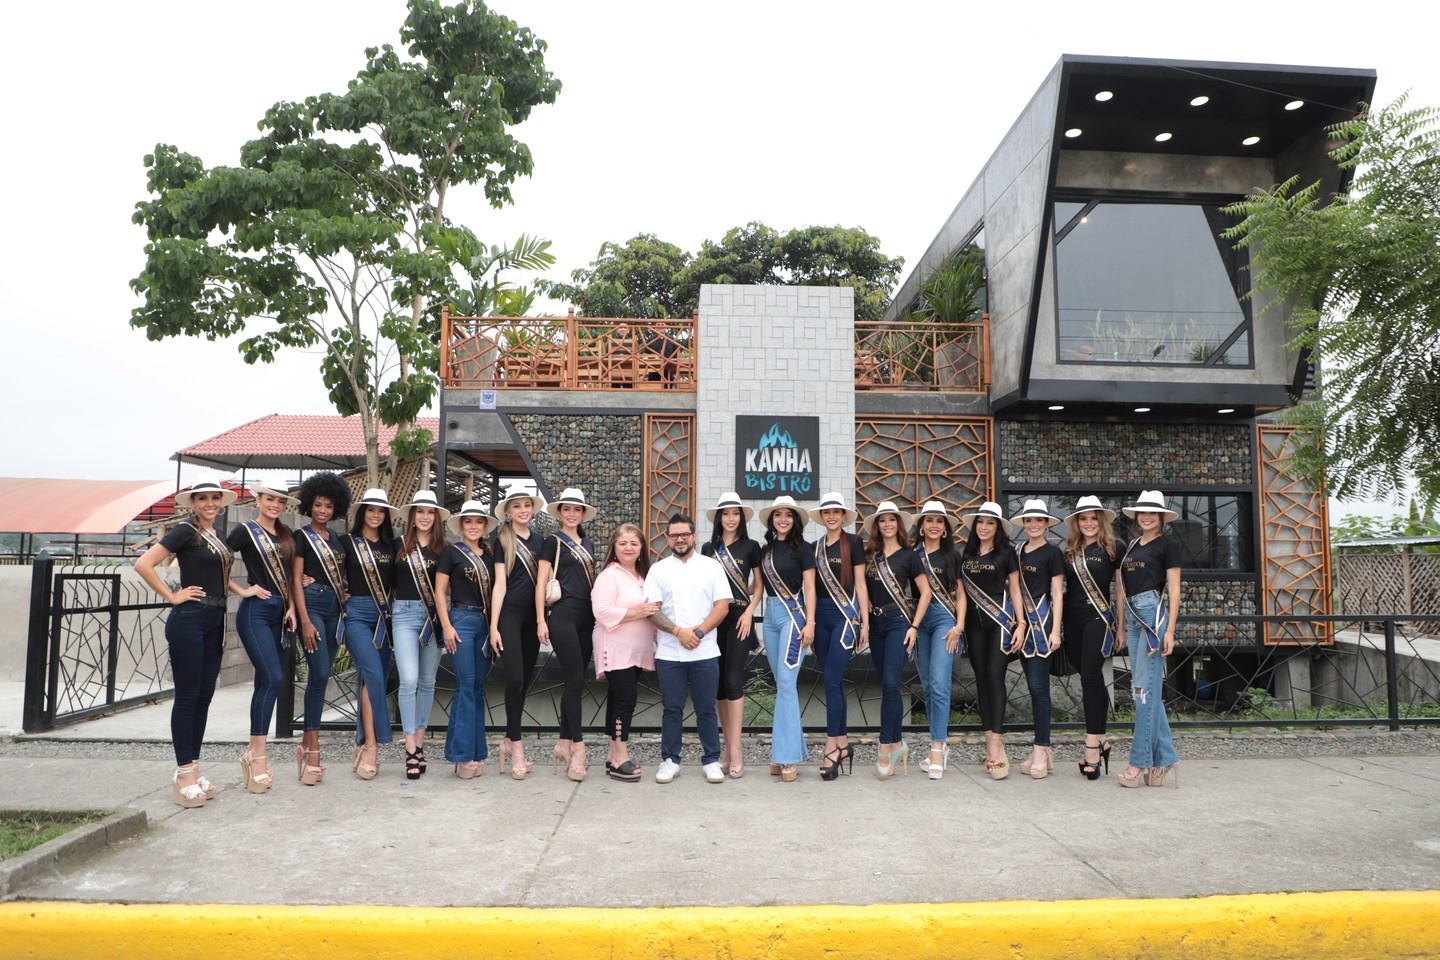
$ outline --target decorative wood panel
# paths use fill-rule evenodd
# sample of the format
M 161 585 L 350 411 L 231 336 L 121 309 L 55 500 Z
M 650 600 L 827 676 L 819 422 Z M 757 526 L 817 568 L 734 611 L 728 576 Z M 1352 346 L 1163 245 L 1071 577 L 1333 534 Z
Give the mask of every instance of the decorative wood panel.
M 1294 433 L 1288 428 L 1257 424 L 1257 445 L 1259 464 L 1262 573 L 1261 589 L 1262 613 L 1268 616 L 1293 615 L 1328 615 L 1332 612 L 1328 513 L 1326 497 L 1290 471 Z M 1267 645 L 1334 643 L 1331 624 L 1300 621 L 1265 625 L 1264 640 Z
M 644 451 L 643 479 L 644 528 L 654 554 L 658 556 L 664 549 L 666 528 L 669 517 L 677 512 L 695 516 L 694 435 L 695 416 L 648 414 L 644 418 Z
M 958 510 L 976 506 L 993 495 L 993 419 L 977 417 L 913 417 L 879 416 L 856 419 L 856 503 L 862 514 L 868 514 L 881 500 L 892 499 L 907 509 L 920 506 L 928 499 L 937 499 Z

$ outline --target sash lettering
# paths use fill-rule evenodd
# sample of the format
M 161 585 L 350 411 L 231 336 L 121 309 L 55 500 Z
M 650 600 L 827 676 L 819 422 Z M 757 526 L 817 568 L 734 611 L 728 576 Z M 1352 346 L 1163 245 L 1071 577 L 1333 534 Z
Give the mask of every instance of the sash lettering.
M 1047 657 L 1053 652 L 1049 645 L 1050 628 L 1052 621 L 1051 599 L 1049 593 L 1044 593 L 1037 603 L 1022 573 L 1021 580 L 1021 596 L 1027 623 L 1027 628 L 1020 652 L 1025 657 Z M 1017 557 L 1023 557 L 1024 544 L 1017 546 Z
M 426 616 L 419 638 L 420 647 L 426 647 L 435 639 L 436 614 L 434 589 L 426 565 L 422 548 L 417 545 L 406 557 L 406 563 L 426 611 Z
M 326 539 L 321 537 L 311 526 L 304 526 L 300 532 L 306 537 L 312 551 L 320 562 L 327 581 L 334 592 L 339 610 L 339 622 L 337 632 L 337 643 L 344 644 L 345 618 L 344 604 L 340 601 L 344 594 L 343 585 L 343 577 L 337 557 Z
M 391 614 L 388 591 L 383 586 L 378 564 L 367 538 L 351 534 L 350 538 L 356 553 L 357 561 L 365 578 L 370 595 L 376 605 L 378 614 L 376 628 L 372 643 L 373 647 L 378 650 L 384 648 L 387 626 Z
M 1163 633 L 1168 623 L 1168 607 L 1166 591 L 1158 591 L 1160 598 L 1153 622 L 1149 622 L 1138 615 L 1133 603 L 1133 597 L 1126 595 L 1126 605 L 1131 617 L 1141 626 L 1145 642 L 1147 656 L 1155 654 L 1161 650 Z M 1136 538 L 1129 545 L 1121 561 L 1122 569 L 1125 560 L 1136 545 L 1140 544 L 1140 539 Z
M 278 546 L 256 521 L 245 521 L 244 526 L 260 556 L 267 575 L 271 581 L 275 591 L 288 607 L 289 601 L 289 583 Z
M 798 667 L 802 658 L 801 633 L 806 625 L 806 617 L 798 595 L 791 590 L 778 573 L 774 560 L 774 550 L 767 550 L 762 559 L 762 573 L 771 590 L 781 601 L 788 615 L 789 625 L 783 657 L 785 665 L 792 668 Z
M 846 621 L 840 637 L 840 643 L 843 649 L 852 650 L 858 637 L 861 613 L 857 597 L 845 591 L 838 577 L 830 568 L 826 554 L 825 541 L 823 537 L 816 542 L 815 552 L 817 572 L 831 598 L 835 601 Z
M 1072 568 L 1088 602 L 1099 615 L 1105 624 L 1105 632 L 1101 651 L 1103 656 L 1111 656 L 1114 647 L 1116 615 L 1112 604 L 1106 600 L 1085 559 L 1085 553 L 1083 549 L 1070 559 Z
M 557 532 L 555 536 L 558 542 L 564 545 L 581 567 L 588 585 L 593 588 L 596 573 L 593 557 L 582 543 L 578 543 L 562 532 Z M 559 554 L 557 551 L 556 569 L 558 573 Z
M 744 576 L 738 563 L 723 542 L 717 542 L 715 546 L 715 558 L 721 565 L 725 572 L 730 583 L 735 600 L 749 603 L 749 589 Z
M 998 603 L 983 591 L 964 570 L 962 565 L 960 577 L 968 599 L 973 604 L 1001 628 L 1000 642 L 1003 649 L 1008 646 L 1010 636 L 1016 625 L 1016 619 L 1008 589 L 1003 594 L 1003 603 Z

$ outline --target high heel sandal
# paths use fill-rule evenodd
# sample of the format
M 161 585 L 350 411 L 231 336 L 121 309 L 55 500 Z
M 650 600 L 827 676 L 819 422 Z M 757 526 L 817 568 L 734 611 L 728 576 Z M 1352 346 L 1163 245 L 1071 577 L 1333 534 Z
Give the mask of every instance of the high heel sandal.
M 853 746 L 847 744 L 839 749 L 839 761 L 847 763 L 844 771 L 847 776 L 853 775 L 853 760 L 855 751 Z
M 829 763 L 822 762 L 819 771 L 820 776 L 823 781 L 834 781 L 840 776 L 840 762 L 842 754 L 842 750 L 838 747 L 824 754 L 823 761 L 829 761 Z
M 783 768 L 781 764 L 769 763 L 769 774 L 772 776 L 781 776 L 783 773 Z
M 797 780 L 798 776 L 798 767 L 794 764 L 782 765 L 780 776 L 783 782 L 793 782 Z
M 258 760 L 264 758 L 257 758 L 252 755 L 251 750 L 247 748 L 239 760 L 244 778 L 245 785 L 248 791 L 253 794 L 262 794 L 267 792 L 273 784 L 273 775 L 267 771 L 258 774 L 253 772 L 252 765 Z
M 1142 782 L 1142 778 L 1146 776 L 1147 771 L 1141 768 L 1130 766 L 1123 772 L 1117 775 L 1117 781 L 1121 787 L 1128 788 L 1137 788 L 1141 786 Z
M 1178 790 L 1179 780 L 1178 761 L 1166 767 L 1155 767 L 1148 770 L 1145 777 L 1147 785 L 1151 787 L 1163 787 L 1168 773 L 1173 770 L 1175 774 L 1174 787 Z
M 1108 739 L 1105 739 L 1100 746 L 1101 755 L 1104 765 L 1105 774 L 1108 776 L 1109 761 L 1110 757 L 1112 744 Z
M 743 750 L 742 750 L 739 763 L 730 763 L 727 772 L 728 778 L 735 779 L 740 779 L 743 775 L 744 771 Z
M 552 775 L 558 774 L 559 767 L 563 764 L 567 766 L 567 773 L 572 751 L 571 746 L 563 746 L 558 741 L 552 751 L 553 764 L 552 767 Z
M 1084 748 L 1085 756 L 1078 764 L 1080 773 L 1087 779 L 1093 781 L 1099 779 L 1102 752 L 1100 744 L 1086 744 Z M 1097 753 L 1097 759 L 1092 763 L 1088 758 L 1088 753 L 1091 749 Z
M 208 798 L 203 787 L 198 783 L 182 786 L 178 782 L 179 775 L 196 771 L 196 765 L 192 763 L 185 767 L 177 767 L 172 776 L 172 793 L 175 804 L 187 808 L 197 808 L 203 806 Z
M 297 748 L 297 758 L 298 778 L 303 785 L 317 785 L 322 781 L 325 771 L 324 766 L 318 763 L 319 755 L 319 749 L 312 749 L 308 750 L 302 745 Z M 313 765 L 306 763 L 306 758 L 312 754 L 317 757 L 317 763 Z
M 472 779 L 478 776 L 483 770 L 483 762 L 477 761 L 454 763 L 456 777 L 463 779 Z
M 578 742 L 573 744 L 569 753 L 567 767 L 567 776 L 571 781 L 581 782 L 587 777 L 586 760 L 586 748 L 584 744 Z
M 1046 778 L 1053 768 L 1053 749 L 1050 745 L 1036 746 L 1038 756 L 1032 756 L 1032 761 L 1028 775 L 1033 779 L 1037 780 Z
M 197 776 L 196 784 L 201 787 L 204 792 L 206 799 L 210 799 L 214 797 L 218 791 L 214 784 L 204 777 L 203 773 L 199 773 L 199 763 L 198 759 L 191 763 L 196 768 Z
M 929 752 L 929 756 L 925 762 L 929 780 L 941 780 L 948 765 L 948 749 L 944 747 L 937 748 L 932 746 Z M 938 752 L 940 758 L 937 764 L 934 758 Z
M 378 745 L 354 746 L 352 755 L 354 772 L 357 777 L 363 780 L 373 780 L 378 774 Z M 375 759 L 372 763 L 365 760 L 366 751 L 372 751 Z
M 418 762 L 419 772 L 422 777 L 427 771 L 427 763 L 424 750 L 424 744 L 422 743 L 415 749 L 415 755 Z
M 607 760 L 606 765 L 606 772 L 607 776 L 620 782 L 638 782 L 641 777 L 641 768 L 628 758 L 616 766 Z
M 531 769 L 523 754 L 523 745 L 521 741 L 511 741 L 507 739 L 502 741 L 501 754 L 501 773 L 503 774 L 506 760 L 509 759 L 511 770 L 511 778 L 518 781 L 523 780 Z
M 893 749 L 890 753 L 877 761 L 877 778 L 881 780 L 887 780 L 894 775 L 897 760 L 903 763 L 904 772 L 908 777 L 908 756 L 909 752 L 908 743 L 902 740 L 897 748 Z
M 984 764 L 992 780 L 998 781 L 1008 778 L 1009 772 L 1008 758 L 1004 752 L 1004 743 L 1002 735 L 991 733 L 986 733 L 987 753 Z M 988 756 L 994 747 L 1000 754 L 1000 759 L 996 760 Z
M 418 755 L 418 751 L 405 750 L 405 774 L 407 779 L 413 781 L 418 780 L 422 774 Z

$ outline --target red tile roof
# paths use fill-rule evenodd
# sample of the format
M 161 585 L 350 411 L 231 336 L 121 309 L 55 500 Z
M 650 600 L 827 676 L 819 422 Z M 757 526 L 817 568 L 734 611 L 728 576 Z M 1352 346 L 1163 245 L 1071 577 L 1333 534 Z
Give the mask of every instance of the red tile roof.
M 270 414 L 178 451 L 171 459 L 237 469 L 248 467 L 279 468 L 363 465 L 365 458 L 364 440 L 360 418 L 334 415 L 292 415 Z M 380 455 L 386 457 L 395 428 L 382 427 L 380 434 Z M 417 425 L 438 434 L 439 419 L 421 417 Z

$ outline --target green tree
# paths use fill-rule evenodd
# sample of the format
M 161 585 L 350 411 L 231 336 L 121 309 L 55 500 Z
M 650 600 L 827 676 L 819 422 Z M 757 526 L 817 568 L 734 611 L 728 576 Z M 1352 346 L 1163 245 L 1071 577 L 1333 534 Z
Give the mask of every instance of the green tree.
M 596 258 L 588 267 L 573 270 L 570 284 L 543 280 L 537 286 L 550 297 L 571 304 L 583 316 L 657 319 L 689 316 L 694 309 L 676 297 L 675 278 L 689 263 L 692 258 L 677 246 L 649 234 L 640 234 L 621 244 L 607 242 L 602 245 Z
M 385 481 L 398 460 L 419 454 L 432 438 L 414 422 L 437 393 L 438 317 L 430 306 L 454 290 L 454 263 L 437 244 L 453 230 L 444 212 L 452 187 L 479 184 L 494 207 L 511 202 L 511 183 L 532 171 L 531 151 L 509 132 L 539 104 L 553 102 L 561 86 L 544 65 L 545 42 L 477 0 L 443 6 L 436 0 L 411 0 L 399 36 L 408 58 L 389 44 L 364 51 L 368 62 L 346 90 L 273 105 L 258 125 L 262 135 L 241 146 L 239 165 L 208 167 L 197 157 L 162 143 L 146 159 L 150 198 L 138 203 L 134 220 L 148 230 L 145 267 L 131 285 L 144 299 L 130 320 L 152 340 L 175 336 L 227 337 L 243 333 L 240 349 L 246 362 L 271 361 L 283 348 L 320 349 L 322 379 L 338 412 L 362 418 L 371 484 L 380 483 L 378 435 L 382 424 L 399 427 Z
M 466 227 L 447 231 L 436 240 L 436 247 L 469 277 L 469 286 L 459 286 L 450 293 L 449 302 L 453 316 L 485 317 L 490 316 L 518 317 L 526 315 L 533 306 L 537 291 L 501 279 L 501 271 L 512 270 L 534 271 L 553 266 L 556 261 L 555 255 L 549 252 L 551 241 L 522 235 L 509 247 L 494 245 L 487 247 Z
M 1296 177 L 1269 191 L 1257 191 L 1229 209 L 1245 219 L 1224 234 L 1254 252 L 1253 289 L 1270 291 L 1294 306 L 1295 344 L 1321 361 L 1318 394 L 1288 412 L 1287 417 L 1310 442 L 1296 445 L 1299 467 L 1338 498 L 1386 496 L 1398 500 L 1410 477 L 1428 506 L 1440 501 L 1440 227 L 1440 110 L 1407 108 L 1403 97 L 1382 109 L 1369 109 L 1331 129 L 1340 142 L 1330 155 L 1342 169 L 1356 171 L 1351 193 L 1323 203 L 1319 182 L 1299 189 Z

